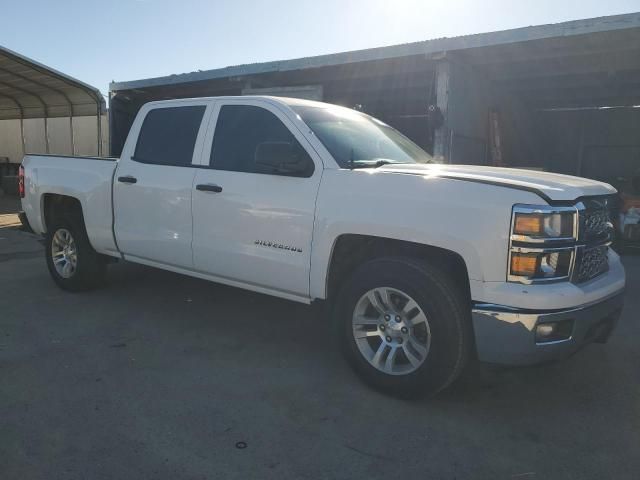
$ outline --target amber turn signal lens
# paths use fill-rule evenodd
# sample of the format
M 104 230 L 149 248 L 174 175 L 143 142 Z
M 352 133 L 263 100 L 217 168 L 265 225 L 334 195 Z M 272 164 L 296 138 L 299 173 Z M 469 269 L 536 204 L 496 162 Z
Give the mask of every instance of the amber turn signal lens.
M 511 257 L 511 274 L 514 275 L 530 277 L 534 276 L 537 271 L 538 255 L 534 254 L 529 254 L 513 253 Z
M 543 233 L 543 219 L 541 215 L 537 214 L 516 214 L 515 220 L 514 231 L 515 234 L 524 235 L 539 235 Z

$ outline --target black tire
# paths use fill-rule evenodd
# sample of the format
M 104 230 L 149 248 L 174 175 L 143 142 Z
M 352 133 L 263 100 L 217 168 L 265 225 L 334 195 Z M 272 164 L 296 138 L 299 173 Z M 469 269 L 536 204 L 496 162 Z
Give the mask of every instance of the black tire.
M 106 260 L 94 250 L 89 241 L 82 218 L 71 217 L 59 218 L 53 221 L 46 235 L 45 254 L 48 269 L 55 283 L 64 290 L 72 292 L 88 291 L 102 285 L 106 274 Z M 77 263 L 74 273 L 68 278 L 63 277 L 57 270 L 54 264 L 52 246 L 55 234 L 61 229 L 67 230 L 73 238 L 76 247 Z
M 360 377 L 371 386 L 386 393 L 405 398 L 411 398 L 435 394 L 453 383 L 467 365 L 473 349 L 473 338 L 470 315 L 470 305 L 466 295 L 445 270 L 418 259 L 399 257 L 373 259 L 359 267 L 342 287 L 335 305 L 334 313 L 343 351 L 348 361 Z M 413 371 L 405 374 L 390 374 L 377 369 L 362 354 L 356 343 L 352 323 L 352 317 L 357 304 L 361 297 L 371 289 L 386 287 L 407 293 L 418 305 L 427 317 L 430 330 L 430 347 L 422 364 Z

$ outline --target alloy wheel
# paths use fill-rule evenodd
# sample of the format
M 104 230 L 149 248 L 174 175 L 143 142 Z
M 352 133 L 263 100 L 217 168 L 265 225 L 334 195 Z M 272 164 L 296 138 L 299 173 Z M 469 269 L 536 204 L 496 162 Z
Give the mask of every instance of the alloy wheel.
M 357 301 L 352 318 L 352 328 L 355 341 L 361 354 L 375 368 L 389 375 L 406 375 L 418 369 L 425 361 L 429 353 L 431 341 L 431 333 L 428 318 L 414 299 L 406 293 L 392 287 L 379 287 L 368 291 Z
M 77 248 L 72 235 L 67 229 L 59 228 L 55 233 L 52 238 L 51 248 L 52 260 L 56 271 L 61 277 L 66 279 L 70 278 L 75 274 L 77 267 Z

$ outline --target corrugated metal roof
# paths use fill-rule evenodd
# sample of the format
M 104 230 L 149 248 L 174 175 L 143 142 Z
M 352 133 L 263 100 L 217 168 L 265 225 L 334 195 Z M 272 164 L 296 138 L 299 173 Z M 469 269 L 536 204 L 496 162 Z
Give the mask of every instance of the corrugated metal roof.
M 415 55 L 431 55 L 444 52 L 554 38 L 580 35 L 635 28 L 640 28 L 640 12 L 634 13 L 565 22 L 561 23 L 526 27 L 502 31 L 447 38 L 442 38 L 398 45 L 287 60 L 231 66 L 223 68 L 137 80 L 110 83 L 110 91 L 114 91 L 194 82 L 238 76 L 253 75 L 272 72 L 282 72 L 401 57 Z
M 0 119 L 41 118 L 93 115 L 104 111 L 105 103 L 99 90 L 76 79 L 21 55 L 6 48 L 0 46 Z

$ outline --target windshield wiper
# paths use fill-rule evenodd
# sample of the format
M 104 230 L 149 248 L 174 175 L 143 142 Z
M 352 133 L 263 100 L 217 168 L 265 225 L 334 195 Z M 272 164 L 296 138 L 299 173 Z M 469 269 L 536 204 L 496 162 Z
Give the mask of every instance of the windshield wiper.
M 360 160 L 354 160 L 350 159 L 350 169 L 365 168 L 378 168 L 385 165 L 394 164 L 398 164 L 409 163 L 411 162 L 402 162 L 385 159 Z

